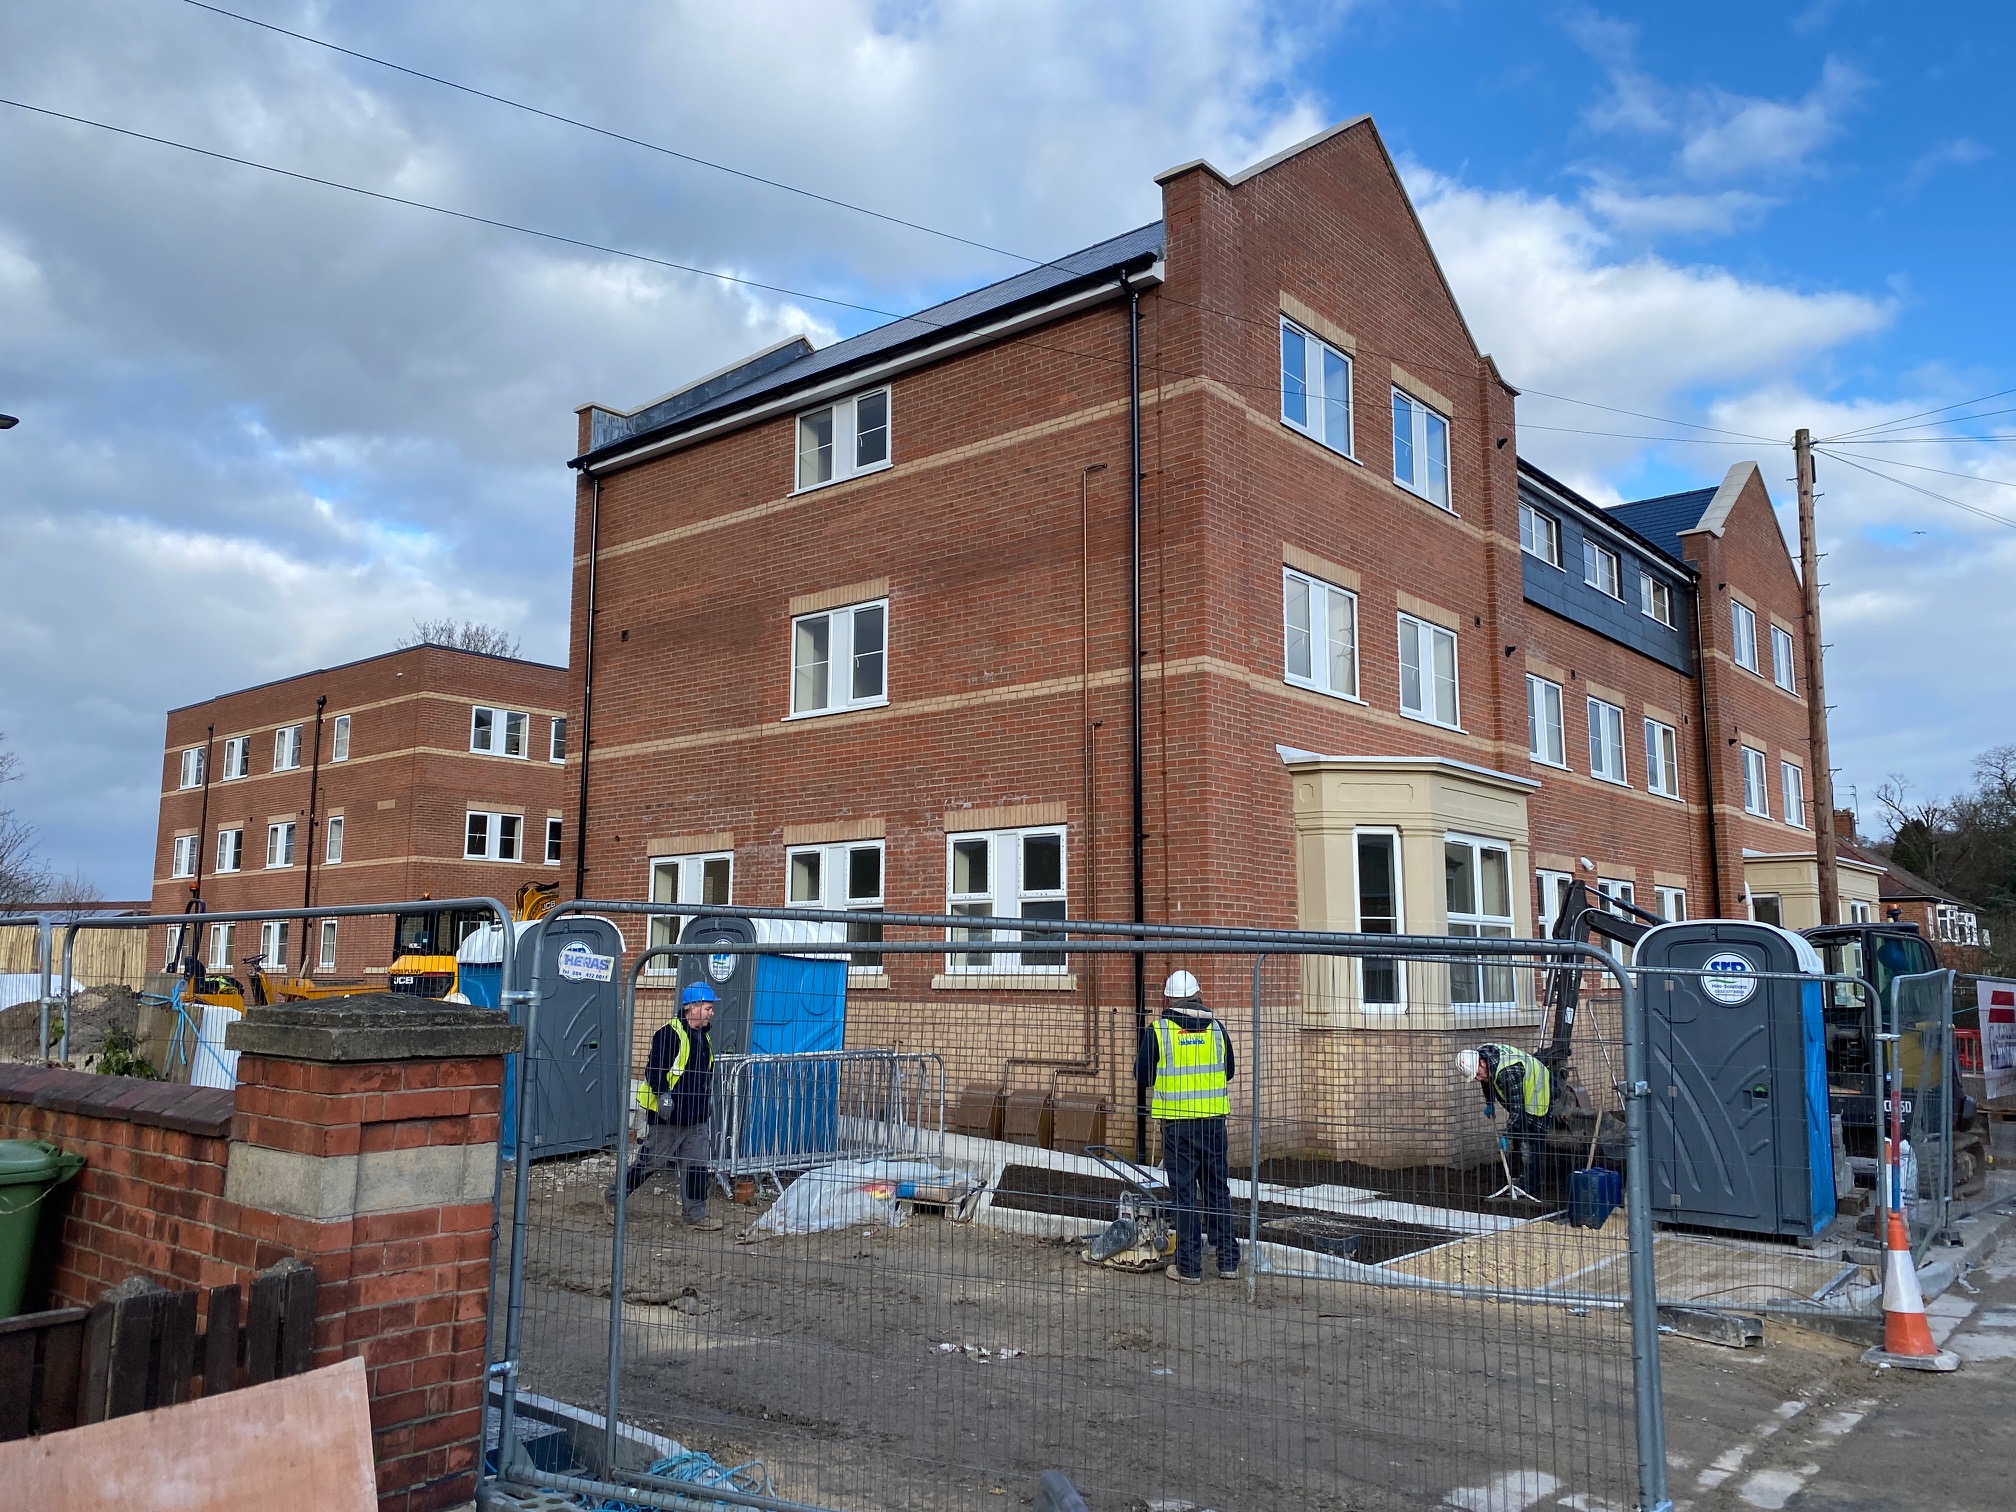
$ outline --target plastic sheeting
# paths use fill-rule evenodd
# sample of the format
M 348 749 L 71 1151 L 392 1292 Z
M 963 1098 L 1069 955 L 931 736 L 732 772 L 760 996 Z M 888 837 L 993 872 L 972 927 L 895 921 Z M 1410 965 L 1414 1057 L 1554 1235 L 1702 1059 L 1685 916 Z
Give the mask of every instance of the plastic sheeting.
M 786 1188 L 779 1200 L 750 1227 L 750 1236 L 779 1236 L 825 1232 L 852 1226 L 901 1226 L 906 1215 L 898 1191 L 903 1182 L 924 1186 L 948 1186 L 959 1192 L 977 1184 L 967 1173 L 949 1170 L 923 1160 L 882 1159 L 840 1162 L 809 1171 Z

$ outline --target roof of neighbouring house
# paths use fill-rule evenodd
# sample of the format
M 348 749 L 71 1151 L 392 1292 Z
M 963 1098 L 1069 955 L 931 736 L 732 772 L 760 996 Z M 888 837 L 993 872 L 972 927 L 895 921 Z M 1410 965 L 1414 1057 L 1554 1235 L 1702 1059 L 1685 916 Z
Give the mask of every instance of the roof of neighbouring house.
M 1677 560 L 1686 560 L 1680 534 L 1697 526 L 1718 490 L 1712 486 L 1608 506 L 1606 512 Z
M 894 356 L 906 349 L 941 340 L 1152 262 L 1165 250 L 1164 225 L 1157 221 L 816 350 L 804 337 L 793 338 L 627 413 L 591 405 L 589 449 L 574 461 L 576 466 L 592 464 L 613 453 L 735 411 L 789 391 Z
M 1840 838 L 1836 840 L 1839 854 L 1876 865 L 1883 870 L 1878 882 L 1879 898 L 1910 900 L 1928 900 L 1949 903 L 1968 908 L 1972 905 L 1891 860 L 1861 842 Z

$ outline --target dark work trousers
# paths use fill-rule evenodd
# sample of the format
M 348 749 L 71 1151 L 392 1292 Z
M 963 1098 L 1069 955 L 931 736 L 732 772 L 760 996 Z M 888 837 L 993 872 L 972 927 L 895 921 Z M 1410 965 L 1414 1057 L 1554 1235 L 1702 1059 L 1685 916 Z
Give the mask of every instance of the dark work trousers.
M 711 1154 L 711 1121 L 694 1124 L 651 1124 L 626 1174 L 625 1197 L 655 1172 L 673 1168 L 681 1180 L 682 1213 L 690 1222 L 706 1217 L 709 1180 L 707 1162 Z M 614 1197 L 613 1184 L 607 1195 Z
M 1223 1117 L 1163 1120 L 1163 1164 L 1170 1184 L 1177 1229 L 1176 1265 L 1181 1275 L 1201 1276 L 1203 1239 L 1208 1231 L 1221 1270 L 1235 1270 L 1240 1262 L 1240 1246 L 1233 1224 L 1227 1173 L 1227 1120 Z
M 1544 1160 L 1547 1129 L 1546 1119 L 1516 1111 L 1509 1114 L 1506 1140 L 1512 1167 L 1521 1186 L 1536 1195 L 1545 1178 Z

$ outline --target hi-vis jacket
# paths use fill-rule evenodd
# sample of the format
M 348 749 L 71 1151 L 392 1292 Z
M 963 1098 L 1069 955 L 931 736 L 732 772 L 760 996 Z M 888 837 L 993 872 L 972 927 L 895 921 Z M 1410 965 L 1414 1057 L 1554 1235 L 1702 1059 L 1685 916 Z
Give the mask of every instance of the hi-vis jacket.
M 711 1046 L 707 1029 L 691 1030 L 677 1015 L 653 1034 L 644 1080 L 635 1096 L 653 1124 L 698 1124 L 706 1121 L 710 1113 L 711 1073 Z
M 1224 1030 L 1215 1020 L 1187 1018 L 1182 1023 L 1163 1016 L 1149 1026 L 1154 1036 L 1156 1060 L 1150 1107 L 1152 1116 L 1169 1121 L 1229 1116 L 1230 1047 Z
M 1480 1046 L 1480 1054 L 1490 1063 L 1485 1095 L 1487 1110 L 1494 1102 L 1503 1103 L 1509 1111 L 1523 1111 L 1528 1117 L 1545 1118 L 1551 1106 L 1552 1078 L 1544 1064 L 1528 1052 L 1503 1044 Z

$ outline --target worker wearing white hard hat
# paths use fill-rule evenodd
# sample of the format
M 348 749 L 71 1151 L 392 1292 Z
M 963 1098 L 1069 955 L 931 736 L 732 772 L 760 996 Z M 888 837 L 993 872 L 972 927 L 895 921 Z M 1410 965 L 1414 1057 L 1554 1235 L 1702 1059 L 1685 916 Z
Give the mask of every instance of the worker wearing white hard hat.
M 1481 1086 L 1488 1117 L 1501 1105 L 1506 1109 L 1508 1120 L 1506 1146 L 1519 1157 L 1519 1181 L 1532 1187 L 1542 1181 L 1547 1119 L 1553 1100 L 1553 1075 L 1539 1058 L 1514 1046 L 1494 1042 L 1459 1051 L 1453 1059 L 1460 1076 Z
M 1215 1250 L 1218 1276 L 1229 1279 L 1239 1274 L 1240 1254 L 1229 1195 L 1227 1133 L 1229 1083 L 1235 1069 L 1231 1040 L 1204 1004 L 1198 978 L 1189 970 L 1176 970 L 1164 980 L 1162 1015 L 1144 1025 L 1137 1049 L 1136 1081 L 1151 1114 L 1162 1122 L 1163 1158 L 1176 1219 L 1178 1250 L 1166 1274 L 1181 1284 L 1201 1284 L 1204 1236 L 1208 1233 Z

